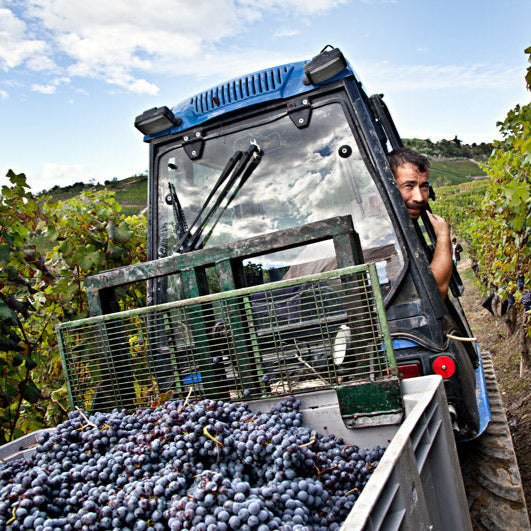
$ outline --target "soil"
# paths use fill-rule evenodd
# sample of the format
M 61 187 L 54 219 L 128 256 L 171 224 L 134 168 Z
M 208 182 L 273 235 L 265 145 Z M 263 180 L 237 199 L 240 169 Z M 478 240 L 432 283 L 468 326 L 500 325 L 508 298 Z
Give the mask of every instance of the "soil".
M 477 337 L 481 350 L 490 352 L 513 440 L 514 447 L 518 462 L 528 510 L 531 515 L 531 370 L 524 370 L 521 375 L 520 361 L 522 346 L 522 333 L 523 311 L 518 312 L 515 328 L 508 326 L 507 318 L 494 316 L 480 304 L 485 298 L 470 269 L 470 261 L 464 260 L 457 265 L 466 290 L 460 300 L 473 333 Z

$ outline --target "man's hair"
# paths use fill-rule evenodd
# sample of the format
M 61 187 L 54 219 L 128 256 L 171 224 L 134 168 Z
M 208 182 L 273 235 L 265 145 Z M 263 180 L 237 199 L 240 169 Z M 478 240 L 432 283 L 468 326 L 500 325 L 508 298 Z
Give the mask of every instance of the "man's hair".
M 388 160 L 393 174 L 396 175 L 397 168 L 407 163 L 410 163 L 417 167 L 419 171 L 423 173 L 428 171 L 430 167 L 430 162 L 425 156 L 409 148 L 397 148 L 388 154 Z

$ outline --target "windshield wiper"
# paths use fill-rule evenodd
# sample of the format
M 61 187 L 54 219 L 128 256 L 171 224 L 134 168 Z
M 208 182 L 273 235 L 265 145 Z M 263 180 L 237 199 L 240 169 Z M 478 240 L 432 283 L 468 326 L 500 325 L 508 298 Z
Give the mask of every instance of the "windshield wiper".
M 174 248 L 176 252 L 182 251 L 181 248 L 188 249 L 190 244 L 189 238 L 191 237 L 193 228 L 196 225 L 212 198 L 226 179 L 238 161 L 242 156 L 242 152 L 237 150 L 227 162 L 218 179 L 189 228 L 187 227 L 181 232 L 177 232 L 178 242 Z M 175 212 L 175 206 L 174 208 L 174 214 Z M 175 200 L 177 199 L 175 195 Z
M 177 243 L 176 248 L 178 252 L 189 252 L 197 248 L 197 243 L 206 225 L 211 217 L 219 208 L 221 204 L 233 187 L 239 176 L 243 173 L 240 183 L 223 210 L 224 211 L 248 178 L 258 163 L 261 151 L 257 144 L 252 144 L 242 156 L 241 151 L 237 151 L 229 160 L 222 173 L 190 227 Z M 194 234 L 192 235 L 193 230 L 215 193 L 227 178 L 229 178 L 223 189 L 218 195 L 214 203 L 210 208 Z M 254 158 L 252 162 L 247 168 L 250 158 Z
M 175 190 L 175 186 L 171 183 L 168 183 L 170 192 L 170 197 L 166 198 L 166 202 L 171 204 L 172 206 L 173 213 L 175 225 L 175 229 L 178 239 L 182 238 L 185 233 L 189 230 L 184 213 L 177 195 Z
M 238 185 L 231 195 L 221 211 L 218 214 L 212 226 L 202 242 L 203 245 L 208 241 L 212 234 L 217 224 L 223 215 L 225 211 L 230 205 L 241 189 L 250 176 L 254 171 L 260 162 L 262 156 L 262 152 L 258 146 L 258 150 L 253 153 L 253 157 L 251 161 L 246 168 L 242 176 Z

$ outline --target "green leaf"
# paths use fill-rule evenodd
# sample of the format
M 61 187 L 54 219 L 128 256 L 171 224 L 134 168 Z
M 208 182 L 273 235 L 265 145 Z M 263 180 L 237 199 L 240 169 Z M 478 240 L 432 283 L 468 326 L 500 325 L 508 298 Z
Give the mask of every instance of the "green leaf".
M 15 397 L 18 393 L 18 392 L 17 388 L 12 385 L 8 383 L 6 386 L 6 387 L 5 391 L 8 397 L 11 398 Z
M 33 380 L 29 379 L 20 382 L 18 388 L 23 398 L 32 404 L 36 403 L 40 397 L 40 392 Z
M 0 301 L 0 319 L 5 319 L 10 320 L 14 325 L 16 322 L 16 315 L 1 299 Z
M 529 185 L 514 182 L 507 184 L 507 185 L 504 191 L 505 196 L 509 198 L 512 202 L 525 202 L 529 198 L 530 194 L 528 186 Z
M 107 247 L 107 253 L 108 253 L 114 258 L 118 258 L 123 252 L 123 248 L 117 246 L 111 241 L 109 241 Z
M 113 240 L 116 238 L 117 232 L 117 228 L 114 222 L 114 221 L 111 220 L 107 223 L 106 228 L 106 232 L 109 238 L 109 239 Z
M 85 258 L 86 264 L 88 265 L 84 266 L 86 270 L 91 269 L 100 264 L 102 256 L 102 255 L 99 251 L 95 251 L 93 252 L 88 254 Z
M 60 252 L 65 255 L 71 255 L 75 248 L 73 243 L 69 240 L 65 240 L 60 244 L 58 248 L 59 252 Z
M 30 188 L 28 184 L 27 185 L 26 177 L 24 173 L 18 174 L 16 174 L 10 169 L 7 174 L 7 176 L 12 183 L 20 187 L 26 188 Z
M 118 242 L 123 244 L 129 242 L 133 234 L 133 233 L 130 229 L 129 225 L 124 221 L 122 221 L 119 225 L 117 230 L 116 239 Z
M 52 225 L 47 227 L 47 231 L 46 236 L 48 240 L 52 242 L 56 241 L 59 235 L 59 231 L 57 227 L 57 226 Z
M 10 248 L 10 246 L 5 244 L 1 244 L 3 245 L 0 245 L 0 262 L 4 264 L 8 262 L 11 253 Z

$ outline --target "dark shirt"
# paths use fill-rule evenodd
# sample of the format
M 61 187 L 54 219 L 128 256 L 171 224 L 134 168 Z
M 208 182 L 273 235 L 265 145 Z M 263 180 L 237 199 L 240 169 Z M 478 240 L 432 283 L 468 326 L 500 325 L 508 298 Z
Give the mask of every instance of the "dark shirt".
M 463 249 L 460 243 L 456 243 L 452 245 L 452 252 L 453 258 L 456 262 L 460 260 L 460 254 L 463 250 Z

